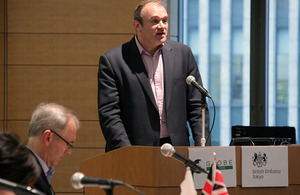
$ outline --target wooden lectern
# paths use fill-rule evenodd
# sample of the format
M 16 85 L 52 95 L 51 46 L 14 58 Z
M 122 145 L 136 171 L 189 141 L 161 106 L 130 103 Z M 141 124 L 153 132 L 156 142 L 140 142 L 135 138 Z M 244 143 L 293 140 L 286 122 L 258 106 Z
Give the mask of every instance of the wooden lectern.
M 79 170 L 87 176 L 94 177 L 118 180 L 122 181 L 135 187 L 146 195 L 179 195 L 181 191 L 179 186 L 184 179 L 186 169 L 184 164 L 172 158 L 168 158 L 163 156 L 160 151 L 160 147 L 128 146 L 100 155 L 82 162 Z M 274 195 L 289 194 L 298 194 L 300 190 L 300 145 L 291 145 L 288 147 L 289 153 L 289 187 L 243 188 L 241 186 L 241 147 L 236 145 L 236 159 L 237 181 L 237 187 L 232 188 L 228 188 L 229 194 L 234 195 L 270 194 Z M 137 195 L 138 193 L 130 189 L 123 186 L 116 186 L 113 191 L 115 195 Z M 85 195 L 106 195 L 105 191 L 97 187 L 85 187 Z M 173 147 L 180 153 L 188 157 L 188 147 Z M 198 190 L 198 195 L 201 194 L 201 190 Z
M 118 180 L 122 181 L 135 187 L 146 195 L 169 195 L 180 194 L 180 184 L 184 178 L 186 169 L 184 164 L 172 158 L 168 158 L 163 156 L 160 151 L 160 147 L 129 146 L 114 150 L 87 160 L 82 162 L 80 166 L 80 171 L 87 176 Z M 120 194 L 124 195 L 129 194 L 136 195 L 137 193 L 131 189 L 121 186 L 116 186 L 113 191 L 115 195 Z M 107 194 L 103 190 L 97 187 L 89 187 L 85 188 L 85 195 L 92 195 Z M 187 157 L 187 147 L 177 147 L 175 149 Z

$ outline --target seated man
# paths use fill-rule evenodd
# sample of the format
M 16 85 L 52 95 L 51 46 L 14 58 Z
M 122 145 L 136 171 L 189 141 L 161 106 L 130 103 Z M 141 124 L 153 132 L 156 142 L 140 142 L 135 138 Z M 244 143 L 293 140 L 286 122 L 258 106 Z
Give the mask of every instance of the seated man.
M 31 119 L 29 128 L 28 141 L 27 145 L 29 150 L 34 154 L 42 171 L 37 181 L 33 186 L 36 189 L 46 194 L 50 195 L 54 195 L 55 193 L 50 184 L 50 182 L 54 172 L 54 167 L 62 160 L 65 155 L 70 155 L 72 152 L 72 146 L 76 139 L 76 134 L 79 127 L 79 119 L 75 116 L 71 110 L 61 105 L 54 103 L 40 103 L 34 111 Z

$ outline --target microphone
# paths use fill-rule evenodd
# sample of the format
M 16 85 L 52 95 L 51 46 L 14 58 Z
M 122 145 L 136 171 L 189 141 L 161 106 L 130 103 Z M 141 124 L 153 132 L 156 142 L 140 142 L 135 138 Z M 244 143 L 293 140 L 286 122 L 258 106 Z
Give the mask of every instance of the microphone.
M 18 195 L 46 195 L 38 190 L 34 189 L 29 186 L 27 186 L 19 184 L 3 179 L 0 178 L 0 190 L 3 189 L 11 191 Z
M 75 189 L 80 189 L 84 187 L 85 186 L 98 186 L 104 189 L 108 189 L 112 188 L 112 186 L 120 185 L 124 185 L 124 183 L 120 181 L 116 180 L 108 179 L 104 179 L 92 177 L 88 177 L 84 175 L 84 174 L 80 172 L 77 172 L 73 174 L 70 180 L 70 181 L 72 185 Z
M 211 96 L 206 89 L 202 87 L 199 83 L 197 83 L 194 77 L 195 76 L 191 76 L 191 75 L 186 78 L 186 82 L 188 85 L 192 85 L 191 84 L 197 88 L 200 92 L 211 99 L 213 98 Z
M 205 173 L 207 173 L 207 171 L 206 171 L 199 166 L 191 160 L 186 157 L 175 150 L 173 146 L 171 144 L 167 143 L 166 143 L 161 146 L 161 152 L 163 156 L 168 157 L 172 157 L 184 163 L 185 165 L 190 167 L 192 171 L 196 172 L 199 171 Z

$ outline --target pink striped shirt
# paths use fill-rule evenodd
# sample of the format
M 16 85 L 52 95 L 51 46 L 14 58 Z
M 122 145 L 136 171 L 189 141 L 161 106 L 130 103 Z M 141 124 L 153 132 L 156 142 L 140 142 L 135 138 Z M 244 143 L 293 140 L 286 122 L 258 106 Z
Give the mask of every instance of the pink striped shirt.
M 148 79 L 149 77 L 151 87 L 154 95 L 157 107 L 159 111 L 160 121 L 160 138 L 168 137 L 169 136 L 167 128 L 166 120 L 166 116 L 164 102 L 164 76 L 163 63 L 161 49 L 163 45 L 153 54 L 151 54 L 145 50 L 139 42 L 137 38 L 137 36 L 135 36 L 135 40 L 140 53 L 144 64 L 148 74 Z

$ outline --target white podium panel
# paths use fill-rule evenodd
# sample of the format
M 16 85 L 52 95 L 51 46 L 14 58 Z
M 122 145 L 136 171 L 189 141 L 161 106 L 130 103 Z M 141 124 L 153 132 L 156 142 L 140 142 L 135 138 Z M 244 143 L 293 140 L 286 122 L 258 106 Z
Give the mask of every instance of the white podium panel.
M 242 149 L 242 162 L 241 160 L 242 166 L 242 187 L 281 187 L 288 186 L 288 146 L 243 146 Z
M 218 167 L 222 174 L 226 187 L 234 187 L 237 185 L 236 172 L 236 153 L 235 146 L 230 146 L 226 147 L 218 147 L 196 148 L 189 148 L 189 158 L 195 162 L 197 162 L 197 164 L 208 172 L 214 160 L 213 155 L 214 151 L 216 154 L 216 159 Z M 202 189 L 204 185 L 207 178 L 207 174 L 201 173 L 202 174 L 194 173 L 194 178 L 195 188 L 198 189 Z

